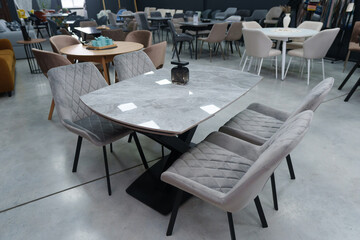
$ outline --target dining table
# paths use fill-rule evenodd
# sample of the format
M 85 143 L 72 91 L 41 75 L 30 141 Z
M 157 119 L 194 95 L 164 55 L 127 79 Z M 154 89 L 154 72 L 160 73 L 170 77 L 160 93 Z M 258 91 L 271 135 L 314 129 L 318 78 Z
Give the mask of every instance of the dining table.
M 67 56 L 67 57 L 71 62 L 75 62 L 75 60 L 93 62 L 100 63 L 102 64 L 104 77 L 108 84 L 110 85 L 110 81 L 108 67 L 108 63 L 112 62 L 114 57 L 118 55 L 140 50 L 144 47 L 142 44 L 133 42 L 117 41 L 113 41 L 116 46 L 109 49 L 103 49 L 99 50 L 89 49 L 88 45 L 81 44 L 77 44 L 65 47 L 59 50 L 61 53 Z
M 297 38 L 307 38 L 315 35 L 319 32 L 318 31 L 309 29 L 297 28 L 282 28 L 273 27 L 269 28 L 260 28 L 256 30 L 262 31 L 266 36 L 267 36 L 271 39 L 281 41 L 282 43 L 282 56 L 281 75 L 281 79 L 284 80 L 285 78 L 285 74 L 286 52 L 286 44 L 290 39 Z
M 162 69 L 148 72 L 144 74 L 97 90 L 80 97 L 81 101 L 93 111 L 103 117 L 135 131 L 148 137 L 170 150 L 170 154 L 159 160 L 136 179 L 126 190 L 128 194 L 164 215 L 170 213 L 175 197 L 176 189 L 160 180 L 161 173 L 165 171 L 179 157 L 193 146 L 192 139 L 198 126 L 203 122 L 213 117 L 222 110 L 243 96 L 261 81 L 263 77 L 237 70 L 214 66 L 208 69 L 190 68 L 190 81 L 185 85 L 172 84 L 170 69 Z M 185 195 L 183 201 L 187 200 L 190 195 Z
M 195 33 L 195 59 L 197 59 L 198 45 L 198 37 L 200 36 L 199 32 L 206 30 L 210 30 L 214 24 L 218 23 L 222 23 L 225 21 L 213 20 L 207 21 L 203 21 L 199 20 L 198 22 L 190 21 L 186 22 L 182 22 L 178 23 L 181 25 L 180 27 L 183 31 L 184 34 L 187 30 L 194 31 Z

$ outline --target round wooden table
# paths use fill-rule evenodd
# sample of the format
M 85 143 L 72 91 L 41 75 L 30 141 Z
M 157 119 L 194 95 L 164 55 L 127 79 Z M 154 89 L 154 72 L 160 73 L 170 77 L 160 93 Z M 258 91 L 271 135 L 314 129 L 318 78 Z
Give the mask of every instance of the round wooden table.
M 67 57 L 72 63 L 75 60 L 93 62 L 97 62 L 102 64 L 104 71 L 104 77 L 106 81 L 110 84 L 109 74 L 107 64 L 108 63 L 113 61 L 114 56 L 135 51 L 142 49 L 144 45 L 137 43 L 133 42 L 115 41 L 114 42 L 117 46 L 116 48 L 104 50 L 90 50 L 85 46 L 81 44 L 72 45 L 61 49 L 60 52 L 68 56 Z
M 31 73 L 34 74 L 41 73 L 41 70 L 38 65 L 32 52 L 32 48 L 34 48 L 42 50 L 42 48 L 41 43 L 46 41 L 46 39 L 38 38 L 37 39 L 25 40 L 20 40 L 16 42 L 19 44 L 23 44 L 30 70 Z

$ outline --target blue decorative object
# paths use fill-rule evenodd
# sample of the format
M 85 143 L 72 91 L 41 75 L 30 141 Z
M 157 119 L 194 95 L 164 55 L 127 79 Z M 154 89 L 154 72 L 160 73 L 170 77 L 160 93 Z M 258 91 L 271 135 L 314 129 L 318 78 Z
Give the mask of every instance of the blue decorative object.
M 111 45 L 113 45 L 113 40 L 107 37 L 101 36 L 96 38 L 94 38 L 96 39 L 91 41 L 91 45 L 94 47 L 103 47 Z

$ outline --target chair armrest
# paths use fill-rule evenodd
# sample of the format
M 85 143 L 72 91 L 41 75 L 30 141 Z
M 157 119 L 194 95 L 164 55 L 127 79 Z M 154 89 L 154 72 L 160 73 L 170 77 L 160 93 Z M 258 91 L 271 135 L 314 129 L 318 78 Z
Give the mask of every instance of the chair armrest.
M 13 51 L 13 48 L 11 42 L 7 39 L 0 39 L 0 50 L 9 49 Z

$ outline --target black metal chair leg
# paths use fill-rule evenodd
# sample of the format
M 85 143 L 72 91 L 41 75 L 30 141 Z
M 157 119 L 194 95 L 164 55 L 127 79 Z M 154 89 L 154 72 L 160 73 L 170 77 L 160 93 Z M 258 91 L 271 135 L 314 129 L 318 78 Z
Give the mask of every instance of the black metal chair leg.
M 181 41 L 180 43 L 179 52 L 178 50 L 179 54 L 181 54 L 182 47 L 183 43 L 183 41 Z
M 142 161 L 145 168 L 146 169 L 148 169 L 149 168 L 144 154 L 140 143 L 138 138 L 136 132 L 134 132 L 133 135 L 136 145 Z
M 293 167 L 292 163 L 291 158 L 289 153 L 286 157 L 286 159 L 289 171 L 290 177 L 293 181 L 295 178 L 295 174 L 293 168 Z
M 111 142 L 110 144 L 110 151 L 112 154 L 113 150 L 113 146 Z
M 169 222 L 166 234 L 166 236 L 171 236 L 173 231 L 174 226 L 178 211 L 182 198 L 183 194 L 183 191 L 179 189 L 178 191 L 175 199 L 173 208 L 171 216 Z
M 106 146 L 103 146 L 103 151 L 104 159 L 105 169 L 107 182 L 108 192 L 108 193 L 110 197 L 112 193 L 111 188 L 110 178 L 109 174 L 108 163 L 107 159 Z
M 79 157 L 82 141 L 82 137 L 80 136 L 78 136 L 77 144 L 76 149 L 74 160 L 72 172 L 76 172 L 77 170 L 77 168 Z
M 273 199 L 274 209 L 277 210 L 278 210 L 278 205 L 277 196 L 276 185 L 274 172 L 271 176 L 271 183 L 272 189 Z
M 228 221 L 230 230 L 231 240 L 236 240 L 236 238 L 235 233 L 233 220 L 232 213 L 228 212 L 227 213 Z
M 347 102 L 348 102 L 348 101 L 356 90 L 359 85 L 360 87 L 360 77 L 358 80 L 351 90 L 347 96 L 344 101 Z
M 261 221 L 262 225 L 263 228 L 267 228 L 268 226 L 263 210 L 261 204 L 261 203 L 258 195 L 254 200 L 258 213 L 259 216 Z
M 341 90 L 350 78 L 355 71 L 356 69 L 360 67 L 360 62 L 357 62 L 346 77 L 339 87 L 338 90 Z

